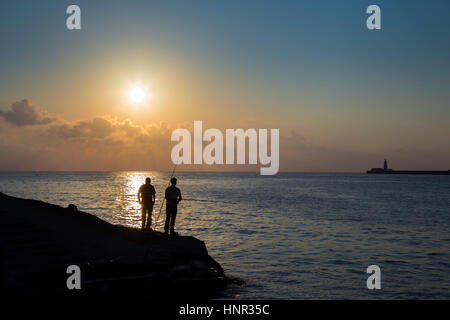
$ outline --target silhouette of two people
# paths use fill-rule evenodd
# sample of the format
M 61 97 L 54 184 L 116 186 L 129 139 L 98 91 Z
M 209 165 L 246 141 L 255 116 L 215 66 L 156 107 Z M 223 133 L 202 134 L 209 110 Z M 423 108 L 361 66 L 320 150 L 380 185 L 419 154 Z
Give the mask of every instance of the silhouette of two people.
M 171 235 L 176 235 L 178 234 L 174 231 L 178 205 L 182 198 L 180 189 L 176 186 L 177 182 L 177 178 L 171 178 L 170 182 L 171 184 L 165 191 L 166 209 L 165 234 L 169 234 L 169 230 Z M 156 198 L 156 193 L 155 189 L 151 183 L 151 179 L 146 177 L 145 183 L 139 188 L 138 195 L 138 200 L 142 207 L 142 229 L 151 230 L 153 208 Z
M 155 189 L 151 183 L 151 178 L 147 177 L 144 184 L 139 188 L 138 195 L 138 200 L 142 207 L 142 229 L 151 230 L 152 218 L 153 207 L 156 199 L 156 193 Z

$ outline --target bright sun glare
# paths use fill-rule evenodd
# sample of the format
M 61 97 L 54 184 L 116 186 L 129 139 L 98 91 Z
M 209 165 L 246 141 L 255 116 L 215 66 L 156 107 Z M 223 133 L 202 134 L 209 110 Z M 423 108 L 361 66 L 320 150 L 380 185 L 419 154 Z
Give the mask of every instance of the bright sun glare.
M 129 96 L 132 101 L 136 103 L 139 103 L 144 101 L 147 95 L 147 93 L 145 89 L 141 87 L 137 86 L 132 88 L 131 89 L 129 92 Z

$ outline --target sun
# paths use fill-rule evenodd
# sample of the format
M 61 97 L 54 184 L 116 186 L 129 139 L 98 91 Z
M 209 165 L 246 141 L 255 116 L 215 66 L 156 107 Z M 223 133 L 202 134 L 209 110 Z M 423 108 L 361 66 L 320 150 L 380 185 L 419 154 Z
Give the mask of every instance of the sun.
M 134 86 L 129 90 L 128 95 L 131 101 L 135 103 L 139 103 L 143 102 L 146 98 L 147 97 L 147 93 L 145 89 L 143 87 L 139 86 Z

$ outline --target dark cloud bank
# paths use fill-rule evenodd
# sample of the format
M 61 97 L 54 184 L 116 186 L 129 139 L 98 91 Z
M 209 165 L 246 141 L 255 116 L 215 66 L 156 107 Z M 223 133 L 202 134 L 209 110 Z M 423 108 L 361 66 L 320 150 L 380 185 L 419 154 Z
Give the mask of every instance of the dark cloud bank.
M 27 99 L 23 99 L 23 100 L 12 103 L 9 110 L 5 111 L 0 110 L 0 115 L 5 121 L 17 126 L 37 125 L 48 124 L 55 121 L 57 119 L 49 117 L 47 113 L 39 109 L 30 103 Z

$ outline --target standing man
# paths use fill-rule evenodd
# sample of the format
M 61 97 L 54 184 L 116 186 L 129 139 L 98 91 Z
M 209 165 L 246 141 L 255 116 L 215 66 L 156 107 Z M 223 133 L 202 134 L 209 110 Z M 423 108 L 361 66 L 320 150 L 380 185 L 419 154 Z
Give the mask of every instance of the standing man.
M 147 177 L 144 184 L 139 188 L 138 195 L 138 200 L 142 207 L 142 229 L 151 230 L 152 216 L 153 207 L 155 202 L 155 193 L 156 195 L 155 189 L 151 183 L 151 178 Z
M 177 208 L 178 204 L 182 199 L 180 189 L 176 187 L 177 179 L 172 177 L 170 181 L 172 185 L 168 187 L 165 192 L 166 206 L 165 234 L 169 234 L 169 225 L 170 227 L 170 235 L 178 235 L 174 230 L 175 223 L 177 212 Z

